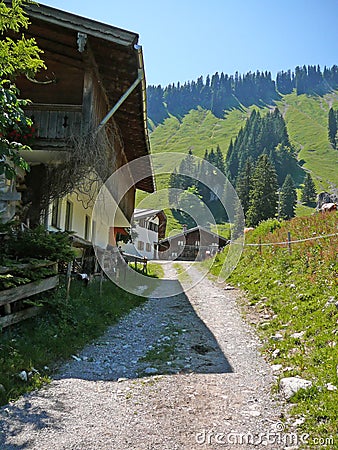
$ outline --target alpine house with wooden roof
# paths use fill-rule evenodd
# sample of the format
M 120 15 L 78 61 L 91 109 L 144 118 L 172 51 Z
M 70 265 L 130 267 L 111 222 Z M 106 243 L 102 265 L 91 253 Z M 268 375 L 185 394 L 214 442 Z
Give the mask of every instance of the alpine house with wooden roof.
M 36 130 L 36 137 L 31 145 L 33 150 L 23 155 L 30 165 L 30 172 L 23 175 L 17 188 L 21 195 L 21 212 L 23 219 L 31 224 L 44 223 L 49 230 L 73 230 L 80 240 L 91 241 L 95 225 L 92 219 L 93 204 L 100 186 L 120 167 L 150 153 L 147 125 L 146 86 L 142 50 L 138 43 L 138 34 L 47 6 L 30 4 L 26 9 L 31 23 L 25 35 L 36 39 L 38 45 L 43 51 L 42 57 L 47 69 L 39 72 L 34 79 L 24 76 L 17 79 L 16 83 L 20 91 L 20 97 L 32 100 L 25 113 L 33 120 Z M 137 171 L 143 175 L 141 180 L 129 183 L 130 187 L 119 203 L 115 221 L 107 231 L 107 240 L 114 246 L 115 230 L 130 226 L 130 220 L 134 212 L 135 192 L 137 188 L 150 193 L 154 191 L 154 177 L 149 159 L 143 157 L 138 164 Z

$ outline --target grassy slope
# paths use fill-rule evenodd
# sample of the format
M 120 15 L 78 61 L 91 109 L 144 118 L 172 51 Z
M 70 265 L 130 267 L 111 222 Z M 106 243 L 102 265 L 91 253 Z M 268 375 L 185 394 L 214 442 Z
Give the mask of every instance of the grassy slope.
M 338 93 L 336 92 L 323 97 L 302 95 L 298 96 L 294 93 L 285 96 L 276 103 L 284 115 L 291 141 L 299 152 L 299 159 L 304 161 L 304 168 L 311 171 L 314 176 L 318 189 L 328 189 L 330 182 L 338 186 L 338 173 L 336 169 L 338 161 L 338 152 L 331 147 L 328 141 L 327 130 L 328 111 L 331 106 L 338 108 Z M 175 116 L 168 119 L 151 133 L 151 144 L 153 153 L 164 152 L 181 152 L 185 154 L 190 148 L 196 156 L 203 157 L 205 149 L 215 148 L 217 144 L 221 146 L 222 151 L 226 153 L 231 139 L 235 137 L 245 121 L 250 110 L 233 110 L 227 113 L 224 119 L 218 119 L 211 112 L 200 109 L 190 111 L 180 122 Z
M 337 94 L 328 94 L 323 97 L 302 95 L 298 96 L 294 93 L 284 96 L 283 100 L 276 103 L 284 114 L 288 130 L 291 141 L 299 153 L 299 160 L 304 162 L 304 168 L 310 171 L 316 184 L 317 190 L 324 190 L 329 189 L 332 184 L 338 186 L 338 152 L 331 147 L 329 143 L 327 134 L 328 120 L 328 112 L 331 105 L 338 107 L 338 98 Z
M 263 350 L 266 358 L 273 364 L 281 364 L 280 378 L 298 375 L 313 382 L 313 388 L 295 395 L 291 400 L 294 405 L 292 412 L 296 417 L 305 417 L 305 422 L 300 428 L 314 437 L 328 438 L 335 435 L 338 425 L 338 390 L 331 390 L 327 388 L 328 383 L 338 387 L 338 353 L 337 349 L 338 317 L 338 286 L 337 282 L 338 262 L 337 258 L 338 236 L 293 244 L 291 256 L 286 246 L 263 246 L 261 255 L 256 247 L 246 247 L 239 263 L 229 280 L 232 284 L 240 286 L 246 293 L 243 306 L 249 320 L 255 323 L 264 343 Z M 254 231 L 248 234 L 247 242 L 257 244 L 260 237 L 263 243 L 285 241 L 289 230 L 293 240 L 322 235 L 337 233 L 337 213 L 324 215 L 317 214 L 310 217 L 302 217 L 284 223 L 274 231 L 270 233 L 271 225 L 276 227 L 277 221 L 264 222 Z M 227 254 L 219 254 L 210 271 L 217 276 Z M 304 333 L 297 338 L 292 335 L 300 332 Z M 283 336 L 278 340 L 274 338 L 277 333 Z M 328 448 L 338 448 L 338 440 L 334 446 Z
M 191 149 L 194 155 L 203 158 L 206 149 L 216 148 L 219 144 L 223 152 L 227 151 L 231 138 L 235 138 L 240 128 L 244 124 L 247 117 L 247 113 L 239 110 L 232 110 L 226 116 L 226 120 L 216 118 L 211 112 L 200 108 L 197 110 L 193 110 L 183 118 L 181 123 L 175 116 L 168 119 L 154 130 L 151 135 L 151 144 L 153 153 L 162 152 L 181 152 L 185 154 Z

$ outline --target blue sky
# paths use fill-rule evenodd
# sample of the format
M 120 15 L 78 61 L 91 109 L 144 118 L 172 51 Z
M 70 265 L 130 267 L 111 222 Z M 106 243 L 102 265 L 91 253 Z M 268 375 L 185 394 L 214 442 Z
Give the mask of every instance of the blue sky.
M 201 75 L 213 74 L 217 71 L 229 74 L 260 70 L 270 70 L 274 76 L 280 70 L 294 69 L 298 65 L 318 64 L 322 67 L 338 64 L 338 0 L 182 0 L 140 0 L 98 0 L 94 1 L 78 0 L 46 0 L 41 2 L 45 4 L 136 32 L 140 35 L 139 43 L 143 48 L 145 62 L 147 83 L 165 86 L 170 83 L 183 82 L 196 79 Z

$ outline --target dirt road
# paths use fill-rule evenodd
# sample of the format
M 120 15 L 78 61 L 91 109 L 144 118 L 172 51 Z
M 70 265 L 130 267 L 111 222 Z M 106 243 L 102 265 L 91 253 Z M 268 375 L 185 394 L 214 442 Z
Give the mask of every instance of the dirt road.
M 259 353 L 260 343 L 253 331 L 242 319 L 236 303 L 238 292 L 225 285 L 218 285 L 206 278 L 195 287 L 184 294 L 161 299 L 152 298 L 109 329 L 107 333 L 62 367 L 50 385 L 0 410 L 0 450 L 32 449 L 37 450 L 125 450 L 136 449 L 181 450 L 235 448 L 282 449 L 286 447 L 279 441 L 283 426 L 280 421 L 281 407 L 271 394 L 273 379 L 272 371 Z M 166 266 L 168 276 L 175 279 L 175 271 L 172 266 Z

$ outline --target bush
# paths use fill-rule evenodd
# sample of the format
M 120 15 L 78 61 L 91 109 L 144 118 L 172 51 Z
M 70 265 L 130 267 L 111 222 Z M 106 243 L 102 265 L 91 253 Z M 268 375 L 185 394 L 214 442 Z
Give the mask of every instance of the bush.
M 13 230 L 9 231 L 4 247 L 4 255 L 12 258 L 21 259 L 27 259 L 31 258 L 40 259 L 47 259 L 58 262 L 70 262 L 74 257 L 74 252 L 72 248 L 72 244 L 69 233 L 63 232 L 50 233 L 45 230 L 43 226 L 40 226 L 31 230 L 17 231 Z

